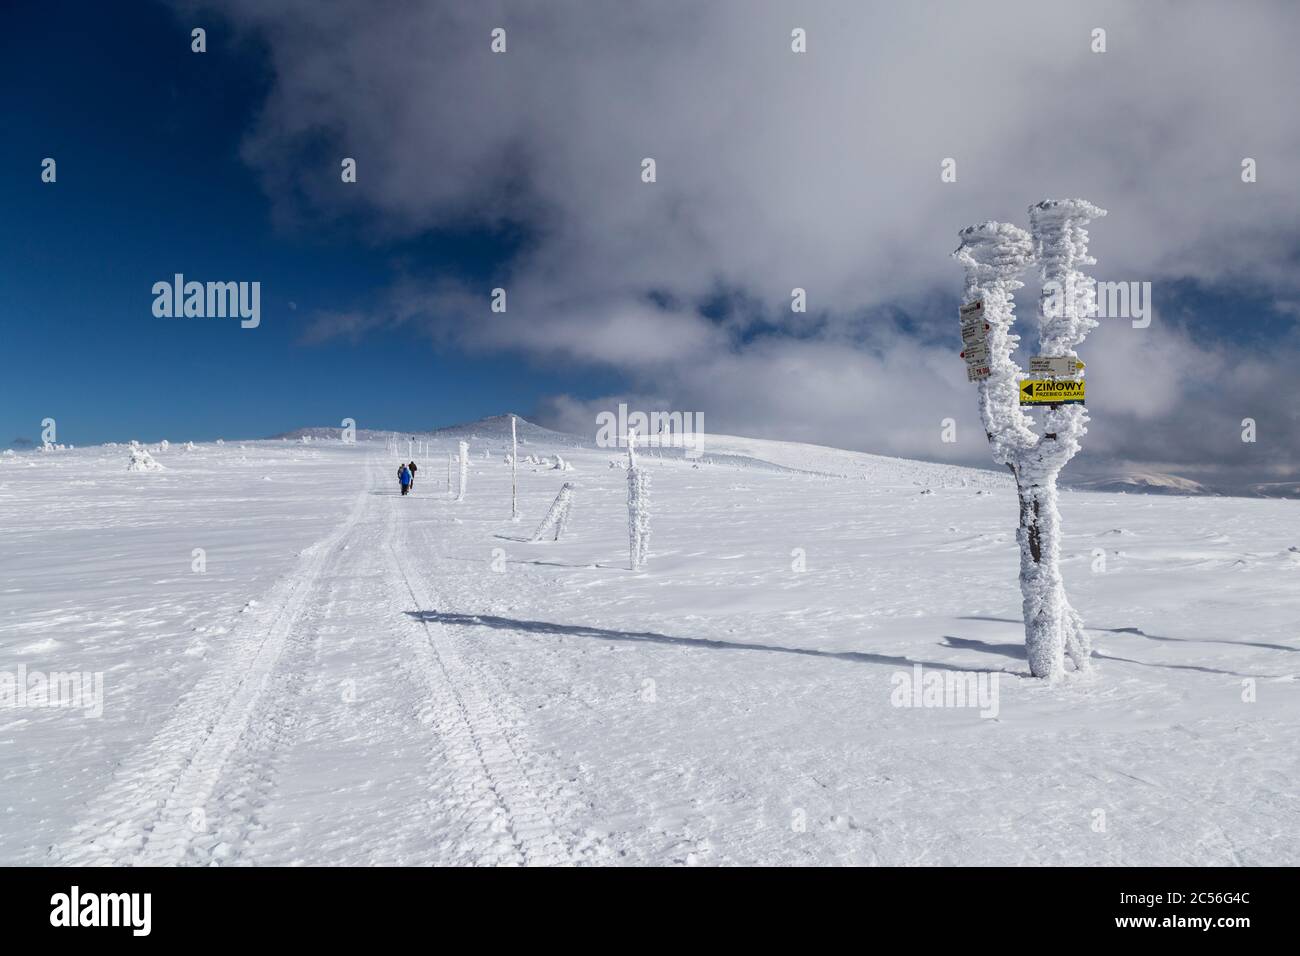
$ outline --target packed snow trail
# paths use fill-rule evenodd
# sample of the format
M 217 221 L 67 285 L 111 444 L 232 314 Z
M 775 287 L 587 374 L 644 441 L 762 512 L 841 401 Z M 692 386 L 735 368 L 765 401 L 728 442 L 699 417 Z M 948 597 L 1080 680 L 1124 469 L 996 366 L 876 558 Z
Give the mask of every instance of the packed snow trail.
M 122 765 L 111 787 L 95 801 L 73 840 L 55 850 L 57 862 L 73 865 L 142 863 L 156 865 L 180 862 L 194 836 L 207 830 L 206 805 L 224 765 L 243 736 L 261 696 L 312 595 L 313 586 L 327 564 L 354 531 L 365 506 L 368 492 L 361 492 L 342 525 L 325 540 L 305 552 L 303 568 L 278 583 L 260 608 L 246 607 L 249 617 L 232 637 L 223 660 L 176 707 L 171 718 L 148 746 Z
M 420 714 L 421 722 L 436 728 L 461 776 L 455 792 L 471 797 L 473 806 L 491 807 L 490 831 L 508 834 L 519 863 L 551 865 L 574 862 L 557 835 L 549 815 L 530 782 L 528 770 L 503 730 L 504 723 L 495 703 L 448 640 L 443 625 L 436 620 L 438 607 L 418 574 L 408 571 L 402 556 L 407 553 L 409 522 L 390 522 L 386 548 L 393 572 L 388 581 L 401 586 L 392 603 L 395 609 L 409 599 L 407 637 L 428 688 L 429 709 Z
M 300 566 L 249 607 L 219 663 L 178 703 L 164 726 L 148 744 L 121 764 L 108 788 L 93 800 L 70 838 L 51 850 L 52 861 L 73 865 L 143 865 L 324 862 L 355 862 L 358 844 L 369 863 L 564 864 L 575 860 L 534 785 L 549 769 L 508 733 L 495 702 L 428 616 L 436 611 L 428 589 L 403 556 L 411 507 L 433 506 L 433 499 L 396 499 L 375 463 L 367 464 L 368 484 L 335 532 L 303 553 Z M 386 775 L 374 765 L 377 751 L 395 757 Z M 543 782 L 548 796 L 562 791 Z M 371 789 L 383 790 L 377 805 Z

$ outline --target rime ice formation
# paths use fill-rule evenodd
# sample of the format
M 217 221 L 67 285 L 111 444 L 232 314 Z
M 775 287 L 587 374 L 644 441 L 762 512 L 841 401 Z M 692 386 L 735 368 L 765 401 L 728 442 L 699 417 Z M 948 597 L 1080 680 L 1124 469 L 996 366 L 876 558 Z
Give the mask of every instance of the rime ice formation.
M 650 532 L 649 499 L 650 481 L 649 476 L 638 464 L 636 454 L 636 433 L 633 429 L 628 436 L 628 461 L 627 465 L 630 561 L 631 570 L 641 570 L 647 557 Z
M 1106 212 L 1083 200 L 1044 200 L 1029 208 L 1032 234 L 1010 224 L 989 221 L 960 230 L 961 245 L 954 254 L 966 270 L 963 305 L 983 299 L 992 375 L 979 383 L 979 409 L 995 461 L 1007 465 L 1015 477 L 1020 506 L 1019 541 L 1027 657 L 1033 675 L 1055 680 L 1064 675 L 1066 654 L 1080 672 L 1089 670 L 1090 642 L 1079 614 L 1069 605 L 1059 567 L 1060 537 L 1057 478 L 1062 467 L 1078 452 L 1088 419 L 1083 405 L 1049 406 L 1039 435 L 1031 418 L 1020 407 L 1019 388 L 1023 373 L 1011 357 L 1020 339 L 1011 330 L 1014 320 L 1014 291 L 1025 284 L 1019 278 L 1026 268 L 1037 263 L 1045 289 L 1056 293 L 1045 299 L 1038 315 L 1040 356 L 1076 357 L 1075 349 L 1095 326 L 1095 282 L 1078 268 L 1096 263 L 1088 254 L 1086 225 Z M 1070 378 L 1082 378 L 1081 369 Z
M 130 450 L 130 458 L 126 469 L 131 472 L 152 472 L 164 470 L 164 466 L 157 462 L 143 446 L 133 445 Z
M 511 432 L 511 453 L 509 457 L 509 463 L 511 467 L 511 521 L 519 521 L 521 516 L 518 509 L 517 490 L 517 460 L 518 456 L 517 423 L 515 416 L 511 414 L 510 418 Z
M 469 448 L 468 443 L 464 441 L 460 441 L 458 446 L 459 452 L 459 488 L 456 500 L 460 502 L 464 500 L 467 487 L 469 460 Z
M 565 482 L 541 523 L 536 530 L 531 540 L 535 542 L 540 541 L 549 531 L 554 530 L 554 540 L 560 540 L 566 530 L 570 515 L 575 486 L 572 482 Z

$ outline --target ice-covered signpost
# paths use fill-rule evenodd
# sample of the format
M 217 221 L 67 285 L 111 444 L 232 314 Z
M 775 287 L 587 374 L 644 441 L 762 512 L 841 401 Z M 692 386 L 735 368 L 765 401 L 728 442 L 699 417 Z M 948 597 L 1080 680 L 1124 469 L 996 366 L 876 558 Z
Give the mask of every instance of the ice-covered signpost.
M 966 284 L 960 313 L 963 345 L 970 380 L 979 382 L 979 407 L 995 461 L 1007 465 L 1015 477 L 1019 501 L 1020 577 L 1028 659 L 1032 675 L 1055 680 L 1064 674 L 1067 654 L 1078 671 L 1088 671 L 1091 646 L 1080 616 L 1068 603 L 1059 566 L 1060 535 L 1057 478 L 1062 467 L 1078 452 L 1088 419 L 1084 406 L 1083 366 L 1075 350 L 1098 323 L 1091 317 L 1096 310 L 1095 281 L 1078 268 L 1096 262 L 1088 256 L 1086 225 L 1106 212 L 1083 200 L 1046 200 L 1029 207 L 1032 235 L 1011 224 L 988 221 L 959 231 L 961 245 L 954 254 L 966 269 Z M 1039 311 L 1039 354 L 1032 362 L 1028 380 L 1011 357 L 1020 338 L 1010 331 L 1015 320 L 1013 291 L 1023 286 L 1020 275 L 1035 262 L 1040 270 L 1044 292 Z M 1046 406 L 1041 435 L 1022 406 Z
M 628 502 L 629 522 L 630 566 L 632 570 L 641 570 L 647 556 L 650 531 L 649 504 L 649 475 L 640 468 L 636 455 L 636 429 L 630 429 L 628 435 Z

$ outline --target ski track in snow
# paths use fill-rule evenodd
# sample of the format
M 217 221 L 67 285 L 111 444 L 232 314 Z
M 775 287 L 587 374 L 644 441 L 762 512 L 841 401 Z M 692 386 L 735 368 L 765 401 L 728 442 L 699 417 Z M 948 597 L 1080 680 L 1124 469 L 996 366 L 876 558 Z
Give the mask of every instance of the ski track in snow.
M 504 861 L 531 865 L 556 865 L 575 861 L 557 833 L 551 816 L 532 781 L 546 772 L 530 750 L 522 750 L 526 763 L 508 736 L 496 702 L 483 688 L 482 678 L 474 672 L 451 643 L 443 625 L 428 618 L 439 607 L 420 575 L 407 569 L 401 555 L 407 553 L 408 522 L 390 521 L 385 548 L 393 569 L 390 581 L 401 586 L 392 598 L 395 608 L 407 604 L 405 633 L 419 665 L 418 670 L 428 683 L 429 708 L 420 714 L 421 722 L 436 728 L 461 776 L 452 792 L 487 811 L 486 821 L 491 832 L 507 834 L 510 845 Z
M 407 566 L 409 523 L 397 519 L 395 502 L 374 493 L 375 468 L 369 468 L 371 481 L 339 528 L 311 549 L 303 566 L 277 584 L 258 613 L 257 623 L 243 627 L 225 661 L 180 702 L 167 724 L 148 745 L 120 767 L 110 788 L 95 799 L 72 839 L 51 851 L 54 861 L 71 865 L 188 865 L 287 862 L 262 855 L 269 818 L 274 820 L 280 769 L 314 724 L 316 737 L 346 735 L 348 703 L 318 670 L 322 641 L 340 632 L 330 626 L 343 590 L 351 602 L 368 601 L 367 630 L 410 656 L 400 663 L 412 709 L 404 716 L 423 729 L 428 746 L 421 786 L 428 830 L 403 819 L 404 832 L 366 843 L 372 861 L 513 865 L 565 865 L 597 852 L 591 840 L 565 842 L 555 824 L 556 809 L 574 794 L 550 776 L 554 771 L 502 711 L 503 703 L 484 687 L 489 678 L 459 655 L 442 624 L 425 617 L 440 606 L 420 574 Z M 298 832 L 297 848 L 310 854 L 312 840 L 329 841 L 296 820 L 285 827 Z M 401 720 L 390 715 L 386 725 L 368 729 L 375 736 Z M 364 595 L 352 590 L 348 582 L 367 583 Z M 384 598 L 375 614 L 375 587 Z
M 209 827 L 206 808 L 225 764 L 239 744 L 288 643 L 300 636 L 295 630 L 323 570 L 354 530 L 366 504 L 368 489 L 359 494 L 346 520 L 326 540 L 310 548 L 304 567 L 281 581 L 256 614 L 256 620 L 242 627 L 224 661 L 179 702 L 167 724 L 151 743 L 117 772 L 114 785 L 95 802 L 86 820 L 76 828 L 74 841 L 55 849 L 54 858 L 65 865 L 174 864 L 183 861 L 195 836 Z

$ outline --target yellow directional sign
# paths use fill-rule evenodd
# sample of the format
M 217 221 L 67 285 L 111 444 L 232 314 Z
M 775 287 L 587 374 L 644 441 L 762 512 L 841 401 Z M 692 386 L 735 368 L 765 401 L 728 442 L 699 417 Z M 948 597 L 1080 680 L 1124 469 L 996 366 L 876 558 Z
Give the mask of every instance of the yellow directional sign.
M 1085 380 L 1025 380 L 1020 383 L 1020 405 L 1085 404 Z

